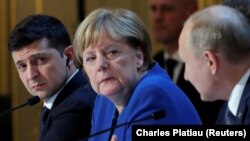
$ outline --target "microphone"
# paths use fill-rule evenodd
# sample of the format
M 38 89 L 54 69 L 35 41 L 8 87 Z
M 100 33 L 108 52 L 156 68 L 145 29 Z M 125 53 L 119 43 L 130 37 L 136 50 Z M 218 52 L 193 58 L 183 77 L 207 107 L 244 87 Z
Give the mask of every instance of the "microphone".
M 29 98 L 26 102 L 21 105 L 18 106 L 14 108 L 1 113 L 0 112 L 0 117 L 1 117 L 10 113 L 15 110 L 25 106 L 27 105 L 32 106 L 40 102 L 40 100 L 39 96 L 34 96 L 30 98 Z
M 159 110 L 152 113 L 152 114 L 141 119 L 134 120 L 120 124 L 117 125 L 113 127 L 105 129 L 90 135 L 87 139 L 89 139 L 90 138 L 106 132 L 113 130 L 122 126 L 123 126 L 134 123 L 150 119 L 158 120 L 163 118 L 167 115 L 166 114 L 164 110 Z

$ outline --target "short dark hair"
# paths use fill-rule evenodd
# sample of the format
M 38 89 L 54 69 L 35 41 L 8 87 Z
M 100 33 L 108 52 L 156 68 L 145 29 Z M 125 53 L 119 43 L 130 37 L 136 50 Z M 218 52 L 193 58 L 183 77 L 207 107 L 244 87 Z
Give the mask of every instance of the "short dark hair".
M 56 18 L 51 16 L 39 14 L 34 14 L 36 15 L 32 15 L 28 16 L 19 22 L 14 28 L 9 36 L 8 49 L 11 53 L 13 51 L 20 50 L 24 46 L 28 45 L 37 40 L 39 40 L 45 38 L 49 41 L 49 45 L 51 48 L 55 48 L 57 50 L 62 54 L 64 50 L 64 48 L 70 45 L 71 43 L 70 37 L 68 32 L 62 22 Z

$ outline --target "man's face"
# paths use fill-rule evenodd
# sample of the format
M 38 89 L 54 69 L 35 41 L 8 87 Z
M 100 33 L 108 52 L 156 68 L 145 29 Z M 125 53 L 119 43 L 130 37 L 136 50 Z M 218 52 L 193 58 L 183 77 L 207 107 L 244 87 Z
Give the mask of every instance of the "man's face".
M 202 54 L 198 55 L 194 54 L 194 49 L 196 48 L 191 48 L 190 45 L 190 41 L 189 41 L 191 37 L 190 33 L 191 31 L 191 27 L 192 26 L 188 25 L 186 27 L 185 25 L 181 33 L 179 41 L 179 54 L 180 58 L 184 61 L 185 67 L 184 77 L 186 80 L 191 82 L 198 91 L 200 94 L 201 99 L 205 101 L 209 101 L 214 100 L 214 94 L 213 89 L 214 91 L 213 81 L 213 77 L 215 77 L 211 75 L 210 69 L 208 63 L 208 59 Z
M 151 17 L 154 35 L 157 41 L 164 43 L 173 42 L 173 41 L 178 42 L 178 39 L 183 26 L 183 24 L 187 17 L 189 16 L 190 12 L 190 4 L 189 6 L 182 0 L 152 0 L 152 2 L 150 6 L 151 10 Z
M 63 84 L 66 79 L 66 65 L 65 60 L 57 50 L 53 48 L 49 48 L 48 45 L 48 40 L 46 39 L 43 39 L 35 41 L 34 42 L 28 45 L 23 47 L 22 49 L 15 51 L 12 52 L 12 57 L 18 72 L 20 78 L 28 91 L 33 95 L 38 95 L 41 99 L 45 100 L 45 99 L 50 97 L 58 91 L 59 89 Z

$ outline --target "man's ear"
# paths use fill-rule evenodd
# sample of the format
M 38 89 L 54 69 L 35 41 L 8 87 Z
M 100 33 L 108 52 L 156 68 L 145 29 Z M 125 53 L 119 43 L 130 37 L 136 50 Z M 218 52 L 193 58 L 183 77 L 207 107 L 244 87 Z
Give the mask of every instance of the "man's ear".
M 211 70 L 210 71 L 213 75 L 216 74 L 219 68 L 219 60 L 217 54 L 214 52 L 210 51 L 206 50 L 208 51 L 204 51 L 202 55 L 203 55 L 203 58 L 206 63 L 207 67 Z
M 74 52 L 73 47 L 74 46 L 70 45 L 64 49 L 64 54 L 65 54 L 67 59 L 66 62 L 67 66 L 70 62 L 70 61 L 74 60 Z

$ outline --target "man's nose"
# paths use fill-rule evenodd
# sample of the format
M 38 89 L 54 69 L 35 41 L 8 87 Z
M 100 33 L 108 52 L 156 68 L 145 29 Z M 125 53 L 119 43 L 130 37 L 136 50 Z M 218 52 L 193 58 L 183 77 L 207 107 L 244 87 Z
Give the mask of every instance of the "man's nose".
M 37 67 L 29 65 L 28 66 L 28 72 L 27 70 L 28 74 L 28 79 L 30 79 L 31 80 L 36 78 L 39 74 Z

